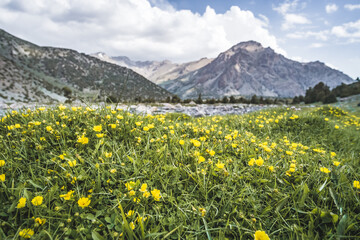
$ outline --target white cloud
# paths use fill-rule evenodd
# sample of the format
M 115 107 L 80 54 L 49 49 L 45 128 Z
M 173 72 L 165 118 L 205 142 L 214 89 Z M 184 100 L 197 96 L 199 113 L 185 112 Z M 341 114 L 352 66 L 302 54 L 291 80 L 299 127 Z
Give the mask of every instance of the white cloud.
M 335 26 L 331 29 L 331 33 L 336 36 L 341 38 L 345 38 L 348 39 L 349 42 L 360 42 L 360 20 L 357 20 L 359 21 L 346 23 L 344 24 L 339 26 Z
M 338 10 L 338 6 L 335 4 L 330 4 L 326 5 L 325 9 L 328 14 L 336 12 Z
M 48 0 L 5 0 L 0 2 L 0 26 L 14 35 L 23 37 L 36 44 L 70 48 L 89 53 L 103 51 L 110 55 L 124 55 L 134 59 L 143 60 L 158 60 L 169 59 L 175 61 L 185 61 L 194 60 L 204 56 L 213 57 L 241 41 L 254 40 L 259 42 L 265 47 L 269 46 L 279 53 L 286 54 L 278 45 L 277 40 L 268 30 L 266 17 L 255 17 L 251 11 L 245 11 L 235 6 L 231 7 L 228 11 L 222 14 L 216 13 L 214 9 L 208 6 L 203 14 L 194 13 L 188 10 L 176 10 L 165 0 L 53 0 L 50 5 Z
M 326 30 L 322 30 L 324 31 L 316 31 L 318 32 L 310 31 L 305 31 L 307 32 L 299 31 L 287 34 L 286 37 L 293 39 L 300 39 L 315 38 L 316 40 L 327 41 L 329 37 L 330 32 Z
M 299 7 L 299 2 L 298 0 L 290 1 L 288 0 L 276 7 L 273 6 L 273 9 L 282 15 L 284 19 L 284 21 L 282 24 L 282 29 L 284 30 L 288 30 L 293 28 L 297 25 L 301 24 L 301 25 L 305 24 L 309 24 L 312 22 L 307 18 L 299 13 L 294 13 L 297 11 L 305 8 L 307 4 L 303 2 Z
M 345 7 L 344 8 L 351 11 L 358 9 L 360 9 L 360 4 L 354 5 L 356 4 L 347 4 L 343 6 Z
M 310 46 L 310 48 L 320 48 L 324 46 L 324 44 L 322 43 L 312 43 Z

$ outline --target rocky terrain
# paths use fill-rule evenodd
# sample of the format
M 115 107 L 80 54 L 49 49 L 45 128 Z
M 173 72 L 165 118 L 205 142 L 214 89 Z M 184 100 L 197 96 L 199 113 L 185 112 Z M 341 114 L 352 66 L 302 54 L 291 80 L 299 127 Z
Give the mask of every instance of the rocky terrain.
M 204 58 L 197 61 L 179 64 L 167 60 L 161 61 L 133 61 L 127 57 L 123 56 L 115 57 L 111 57 L 103 53 L 96 53 L 91 55 L 98 58 L 101 60 L 129 68 L 142 75 L 157 84 L 170 80 L 175 79 L 194 71 L 210 63 L 214 59 Z
M 147 99 L 162 100 L 173 95 L 172 94 L 130 69 L 106 62 L 82 53 L 73 50 L 48 47 L 41 47 L 13 36 L 0 29 L 0 98 L 2 102 L 33 101 L 41 102 L 54 101 L 63 101 L 65 97 L 73 96 L 91 101 L 96 100 L 104 100 L 110 96 L 122 100 L 133 100 L 137 98 Z
M 249 96 L 254 95 L 272 97 L 293 97 L 297 95 L 304 95 L 306 89 L 315 85 L 320 82 L 323 82 L 331 88 L 343 83 L 347 84 L 355 81 L 341 72 L 331 68 L 320 62 L 316 62 L 302 63 L 288 59 L 281 55 L 276 53 L 270 48 L 263 48 L 260 43 L 253 41 L 248 41 L 237 44 L 225 52 L 222 53 L 210 63 L 199 69 L 172 80 L 161 83 L 160 86 L 184 99 L 187 98 L 195 98 L 201 93 L 203 98 L 220 98 L 224 96 Z

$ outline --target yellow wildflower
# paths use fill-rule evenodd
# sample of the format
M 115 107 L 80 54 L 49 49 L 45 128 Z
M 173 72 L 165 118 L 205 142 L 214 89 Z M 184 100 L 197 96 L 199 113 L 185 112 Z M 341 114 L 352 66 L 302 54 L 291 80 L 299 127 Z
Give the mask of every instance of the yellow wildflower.
M 96 125 L 98 126 L 94 126 L 93 129 L 95 132 L 101 132 L 102 130 L 102 125 Z
M 76 166 L 77 162 L 78 161 L 74 160 L 72 161 L 68 161 L 69 166 L 72 167 Z
M 24 208 L 26 205 L 26 198 L 22 197 L 19 199 L 19 201 L 16 208 L 21 209 L 19 208 Z
M 340 162 L 338 161 L 333 161 L 333 163 L 335 166 L 339 166 L 340 164 Z
M 251 166 L 253 166 L 255 164 L 255 160 L 256 159 L 252 158 L 248 161 L 248 165 Z
M 257 230 L 254 235 L 255 239 L 254 237 L 254 240 L 270 240 L 269 236 L 264 232 L 266 231 L 261 231 Z
M 23 237 L 24 238 L 28 238 L 28 239 L 32 237 L 34 235 L 34 231 L 31 229 L 24 229 L 19 232 L 19 236 Z
M 132 222 L 130 222 L 129 225 L 132 230 L 136 229 L 135 228 L 135 224 Z
M 274 172 L 274 166 L 270 166 L 268 167 L 269 171 Z
M 151 193 L 155 201 L 159 201 L 161 197 L 160 192 L 160 190 L 156 189 L 155 189 L 151 191 Z
M 259 159 L 255 160 L 256 165 L 261 166 L 263 165 L 264 161 L 260 156 Z
M 0 177 L 0 181 L 3 182 L 4 182 L 6 178 L 5 174 L 1 174 Z
M 205 161 L 205 158 L 203 156 L 199 156 L 198 158 L 198 162 L 199 164 Z
M 360 182 L 358 181 L 354 181 L 353 184 L 354 187 L 358 189 L 360 189 Z
M 111 169 L 110 172 L 111 173 L 113 174 L 117 172 L 117 170 L 115 169 Z
M 89 205 L 91 201 L 89 198 L 82 197 L 82 199 L 81 197 L 78 201 L 78 205 L 82 208 L 86 208 L 85 207 L 89 206 Z
M 129 217 L 133 216 L 135 212 L 133 211 L 135 210 L 129 210 L 127 214 L 126 212 L 126 217 Z
M 320 167 L 320 171 L 326 173 L 330 173 L 331 171 L 327 168 L 323 167 Z
M 42 219 L 38 217 L 37 218 L 36 217 L 34 221 L 36 221 L 34 222 L 39 224 L 42 225 L 46 223 L 46 219 Z
M 216 164 L 214 165 L 219 169 L 223 169 L 224 167 L 224 163 L 219 162 Z
M 41 196 L 37 196 L 35 197 L 31 200 L 31 201 L 34 206 L 38 206 L 42 204 L 43 200 L 43 197 Z
M 104 136 L 104 134 L 97 134 L 95 135 L 99 138 L 103 138 Z
M 62 195 L 59 195 L 59 197 L 63 198 L 65 200 L 70 200 L 72 198 L 74 191 L 72 190 L 67 193 Z
M 148 186 L 145 182 L 143 185 L 142 183 L 140 190 L 138 191 L 142 192 L 146 192 L 147 190 L 147 186 Z
M 206 213 L 206 209 L 204 208 L 199 208 L 199 210 L 201 214 L 202 217 L 204 217 Z
M 182 145 L 186 144 L 185 143 L 185 141 L 183 140 L 179 140 L 179 144 Z
M 0 167 L 4 166 L 5 165 L 5 161 L 4 160 L 0 160 Z
M 81 143 L 85 145 L 86 144 L 88 144 L 89 140 L 88 138 L 83 135 L 84 136 L 82 136 L 79 138 L 78 138 L 77 142 Z

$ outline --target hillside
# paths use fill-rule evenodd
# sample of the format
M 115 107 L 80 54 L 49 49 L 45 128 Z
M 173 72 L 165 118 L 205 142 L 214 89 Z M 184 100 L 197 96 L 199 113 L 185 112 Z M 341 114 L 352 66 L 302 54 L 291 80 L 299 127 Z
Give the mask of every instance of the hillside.
M 212 97 L 217 98 L 224 96 L 249 96 L 253 95 L 273 97 L 292 97 L 298 95 L 304 94 L 306 89 L 315 85 L 321 81 L 332 88 L 343 83 L 347 84 L 355 81 L 341 72 L 331 68 L 318 61 L 306 63 L 301 63 L 288 59 L 281 55 L 276 53 L 270 48 L 263 48 L 260 43 L 253 41 L 239 43 L 221 54 L 209 64 L 195 71 L 189 73 L 176 79 L 161 83 L 160 85 L 169 91 L 183 98 L 195 98 L 201 93 L 203 97 L 210 98 Z
M 162 61 L 133 61 L 127 57 L 123 56 L 115 57 L 111 57 L 103 53 L 96 53 L 91 55 L 98 58 L 101 60 L 116 64 L 122 66 L 129 68 L 142 75 L 157 84 L 159 84 L 169 80 L 173 80 L 198 69 L 210 63 L 214 59 L 203 58 L 199 60 L 185 63 L 174 63 L 170 61 L 166 60 Z
M 124 100 L 133 100 L 136 98 L 150 98 L 158 100 L 162 100 L 171 95 L 170 93 L 130 69 L 106 62 L 82 53 L 73 50 L 48 47 L 40 47 L 34 44 L 27 42 L 0 30 L 0 54 L 1 60 L 0 77 L 0 93 L 8 98 L 3 101 L 9 100 L 16 101 L 36 101 L 52 99 L 54 101 L 60 100 L 64 94 L 62 90 L 65 86 L 71 89 L 73 95 L 80 98 L 85 98 L 89 100 L 104 100 L 108 96 L 112 96 Z M 36 96 L 19 91 L 22 88 L 31 90 L 40 93 Z M 11 65 L 11 68 L 6 68 L 4 64 Z M 8 87 L 9 83 L 12 87 Z

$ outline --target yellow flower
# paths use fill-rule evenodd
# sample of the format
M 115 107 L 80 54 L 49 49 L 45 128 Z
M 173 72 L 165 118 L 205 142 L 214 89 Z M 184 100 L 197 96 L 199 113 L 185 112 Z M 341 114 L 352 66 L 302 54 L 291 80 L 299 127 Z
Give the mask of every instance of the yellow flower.
M 286 154 L 290 156 L 294 154 L 293 153 L 292 151 L 286 151 Z
M 206 213 L 206 209 L 204 208 L 199 208 L 199 210 L 201 214 L 202 217 L 204 217 Z
M 211 150 L 210 149 L 209 154 L 210 156 L 214 156 L 215 155 L 215 151 Z
M 78 138 L 77 142 L 84 144 L 84 145 L 88 143 L 89 141 L 89 139 L 83 135 L 84 136 L 82 136 L 79 138 Z
M 143 193 L 143 197 L 148 198 L 150 195 L 151 194 L 147 191 Z
M 155 189 L 151 191 L 151 193 L 155 201 L 159 201 L 161 197 L 160 192 L 160 190 L 156 189 Z
M 5 161 L 4 160 L 0 160 L 0 167 L 4 166 L 5 165 Z
M 222 169 L 224 168 L 224 164 L 220 162 L 216 163 L 218 164 L 215 164 L 217 168 Z
M 329 119 L 327 118 L 324 119 L 325 121 L 329 121 Z
M 254 240 L 270 240 L 269 236 L 263 231 L 259 231 L 259 230 L 255 232 L 254 237 L 255 237 Z
M 46 219 L 42 219 L 37 217 L 36 219 L 35 217 L 35 223 L 40 223 L 38 224 L 42 225 L 46 223 Z
M 48 132 L 54 131 L 53 130 L 51 126 L 47 126 L 46 129 Z
M 94 131 L 98 132 L 102 131 L 102 125 L 96 125 L 98 126 L 94 126 L 93 129 Z
M 340 162 L 338 161 L 333 161 L 333 163 L 335 166 L 339 166 L 340 164 Z
M 140 122 L 135 122 L 136 126 L 139 126 L 143 123 Z
M 104 136 L 104 134 L 97 134 L 95 135 L 99 138 L 103 138 Z
M 42 204 L 43 200 L 43 197 L 41 196 L 37 196 L 35 197 L 31 200 L 31 201 L 34 206 L 38 206 Z
M 66 109 L 66 106 L 65 106 L 61 104 L 58 108 L 59 108 L 60 111 L 62 111 Z
M 144 127 L 143 128 L 144 131 L 149 131 L 149 127 L 146 126 Z
M 106 158 L 108 158 L 112 157 L 112 152 L 108 153 L 109 152 L 106 152 L 104 153 Z
M 131 221 L 129 225 L 132 230 L 136 229 L 135 228 L 135 224 L 132 222 Z
M 133 211 L 135 210 L 129 210 L 127 214 L 126 212 L 126 217 L 129 217 L 133 216 L 135 212 Z
M 337 125 L 335 125 L 335 129 L 339 129 L 339 126 Z
M 186 144 L 185 143 L 185 141 L 183 140 L 179 140 L 179 144 L 182 145 Z
M 252 158 L 248 161 L 248 165 L 251 166 L 253 166 L 255 164 L 255 160 L 256 159 Z
M 77 162 L 78 161 L 74 160 L 72 161 L 68 161 L 69 166 L 72 167 L 76 166 Z
M 74 191 L 72 190 L 67 193 L 59 196 L 65 200 L 70 200 L 72 198 Z
M 22 197 L 19 199 L 19 201 L 16 208 L 21 209 L 19 208 L 24 208 L 26 205 L 26 198 Z
M 137 193 L 133 190 L 130 190 L 129 193 L 130 196 L 132 196 L 136 194 Z
M 263 165 L 264 161 L 261 157 L 259 159 L 255 160 L 256 165 L 261 166 Z
M 113 174 L 117 172 L 117 170 L 115 169 L 111 169 L 110 172 L 111 173 Z
M 135 184 L 135 182 L 131 181 L 127 183 L 125 183 L 125 187 L 126 187 L 128 191 L 132 190 Z
M 198 158 L 198 162 L 199 164 L 205 161 L 205 158 L 203 156 L 199 156 Z
M 20 231 L 19 234 L 20 236 L 24 238 L 28 238 L 28 239 L 32 237 L 34 235 L 34 231 L 31 229 L 24 229 Z
M 81 197 L 78 201 L 78 205 L 82 208 L 86 208 L 85 207 L 89 206 L 89 205 L 91 201 L 89 198 L 82 197 L 82 199 Z
M 274 167 L 272 166 L 270 166 L 268 167 L 269 171 L 274 172 Z
M 328 168 L 322 167 L 321 166 L 320 171 L 326 173 L 330 173 L 331 172 Z
M 197 140 L 192 139 L 191 141 L 195 147 L 200 147 L 201 146 L 201 142 Z
M 335 157 L 336 155 L 336 153 L 334 152 L 329 153 L 331 154 L 331 157 Z
M 145 182 L 143 185 L 142 183 L 140 190 L 138 191 L 142 192 L 146 192 L 147 190 L 147 186 L 148 186 Z
M 358 189 L 360 189 L 360 182 L 358 181 L 354 181 L 353 184 L 354 187 Z
M 0 181 L 3 182 L 4 182 L 6 177 L 5 178 L 5 174 L 1 174 L 0 177 Z

